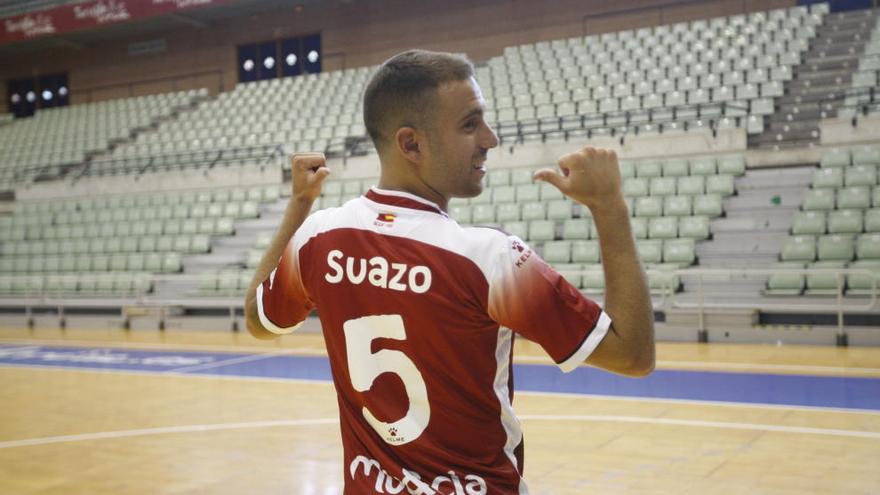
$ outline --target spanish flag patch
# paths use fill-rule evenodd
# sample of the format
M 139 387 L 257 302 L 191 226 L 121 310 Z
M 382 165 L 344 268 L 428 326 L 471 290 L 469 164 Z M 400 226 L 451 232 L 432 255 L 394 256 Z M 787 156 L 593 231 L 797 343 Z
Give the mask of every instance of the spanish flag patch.
M 394 221 L 396 217 L 396 215 L 391 213 L 379 213 L 376 220 L 378 221 L 387 222 L 389 223 Z

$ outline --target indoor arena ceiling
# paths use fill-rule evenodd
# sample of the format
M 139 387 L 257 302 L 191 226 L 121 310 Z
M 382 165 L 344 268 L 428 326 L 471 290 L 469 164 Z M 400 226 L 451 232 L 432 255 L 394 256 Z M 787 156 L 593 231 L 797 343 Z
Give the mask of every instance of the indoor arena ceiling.
M 326 0 L 231 0 L 220 5 L 189 9 L 184 12 L 156 16 L 134 21 L 110 25 L 105 27 L 42 37 L 36 39 L 0 45 L 0 57 L 5 57 L 37 52 L 63 46 L 83 48 L 101 41 L 120 37 L 149 36 L 185 26 L 196 28 L 204 28 L 228 18 L 249 16 L 287 7 L 292 9 L 299 5 L 307 8 L 311 5 L 327 4 Z M 57 0 L 0 0 L 0 18 L 52 8 L 59 5 L 81 3 Z M 354 0 L 338 0 L 338 3 L 351 4 Z

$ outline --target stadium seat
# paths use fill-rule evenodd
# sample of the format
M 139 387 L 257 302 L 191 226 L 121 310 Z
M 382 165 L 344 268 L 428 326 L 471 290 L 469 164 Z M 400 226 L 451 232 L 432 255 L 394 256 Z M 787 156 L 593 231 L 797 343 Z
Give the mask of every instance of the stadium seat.
M 566 240 L 589 239 L 590 237 L 591 227 L 592 221 L 587 218 L 572 218 L 564 221 L 562 225 L 562 238 Z
M 802 203 L 802 209 L 806 211 L 831 210 L 835 209 L 835 203 L 836 191 L 831 189 L 815 189 L 807 191 Z
M 636 247 L 640 258 L 643 263 L 661 263 L 663 254 L 663 241 L 652 239 L 648 240 L 644 239 L 636 241 Z
M 837 190 L 837 209 L 866 209 L 871 207 L 870 188 L 866 186 L 849 186 Z
M 837 210 L 828 213 L 828 233 L 833 234 L 857 234 L 863 232 L 863 215 L 862 210 Z
M 783 246 L 781 256 L 782 261 L 806 261 L 813 262 L 816 258 L 816 239 L 812 236 L 797 235 L 787 238 Z
M 826 213 L 823 211 L 802 211 L 794 213 L 791 232 L 796 235 L 813 235 L 826 233 Z
M 803 272 L 805 264 L 801 262 L 777 263 L 772 269 L 780 271 L 773 274 L 769 277 L 766 285 L 765 294 L 770 295 L 799 295 L 803 292 L 805 285 L 805 278 Z
M 853 259 L 855 255 L 855 245 L 853 236 L 849 235 L 832 234 L 834 235 L 819 236 L 817 245 L 818 259 L 821 261 L 848 261 Z
M 598 241 L 577 240 L 571 242 L 571 261 L 577 263 L 599 263 L 601 254 Z
M 571 261 L 572 241 L 547 241 L 543 247 L 543 256 L 544 260 L 551 264 L 556 263 L 568 263 Z
M 844 168 L 818 168 L 813 173 L 812 188 L 839 188 L 844 186 Z
M 806 289 L 804 293 L 807 295 L 834 295 L 838 293 L 838 275 L 831 273 L 806 273 Z M 810 265 L 809 269 L 828 270 L 846 268 L 846 264 L 841 261 L 820 261 Z M 846 276 L 841 275 L 841 292 L 845 289 Z

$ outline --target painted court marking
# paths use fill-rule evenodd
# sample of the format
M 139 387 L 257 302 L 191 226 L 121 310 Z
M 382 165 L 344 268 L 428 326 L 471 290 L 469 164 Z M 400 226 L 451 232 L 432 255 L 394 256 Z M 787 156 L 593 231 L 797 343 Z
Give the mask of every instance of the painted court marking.
M 243 429 L 286 427 L 307 427 L 339 424 L 338 418 L 316 418 L 315 419 L 285 420 L 191 425 L 88 433 L 46 437 L 0 442 L 0 449 L 35 446 L 71 442 L 126 438 L 153 435 L 206 432 Z M 564 421 L 648 424 L 652 425 L 725 429 L 848 437 L 875 440 L 880 440 L 880 432 L 869 432 L 849 430 L 785 426 L 749 423 L 738 423 L 629 416 L 583 415 L 568 416 L 560 415 L 523 415 L 518 418 L 524 421 Z

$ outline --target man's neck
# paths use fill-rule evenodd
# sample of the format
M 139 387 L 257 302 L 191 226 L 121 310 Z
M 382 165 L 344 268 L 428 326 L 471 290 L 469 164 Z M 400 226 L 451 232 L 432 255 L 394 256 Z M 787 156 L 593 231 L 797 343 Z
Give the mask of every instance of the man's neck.
M 380 178 L 378 185 L 379 189 L 404 192 L 414 195 L 436 204 L 442 211 L 446 212 L 448 207 L 448 199 L 440 193 L 422 181 L 416 180 L 410 181 L 394 179 L 383 174 Z

